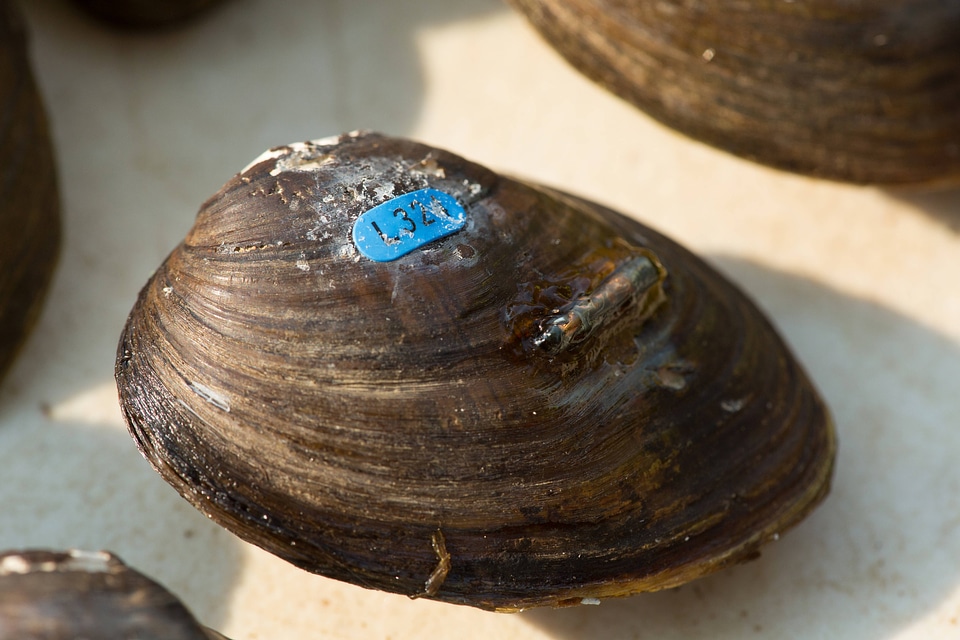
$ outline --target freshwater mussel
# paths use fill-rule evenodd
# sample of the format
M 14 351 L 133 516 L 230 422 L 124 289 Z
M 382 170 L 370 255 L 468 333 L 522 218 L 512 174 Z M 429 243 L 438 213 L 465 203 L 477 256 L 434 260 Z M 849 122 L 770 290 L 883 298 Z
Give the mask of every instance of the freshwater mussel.
M 28 53 L 26 28 L 16 6 L 9 2 L 0 0 L 0 103 L 4 115 L 0 122 L 0 236 L 5 241 L 0 256 L 0 379 L 9 368 L 22 343 L 39 315 L 46 291 L 52 278 L 60 241 L 59 205 L 54 156 L 44 106 L 32 73 Z
M 670 587 L 756 555 L 758 548 L 804 517 L 827 494 L 836 444 L 828 411 L 789 350 L 754 305 L 722 276 L 674 242 L 631 219 L 570 195 L 503 177 L 446 151 L 369 132 L 273 148 L 232 179 L 200 209 L 194 227 L 142 289 L 119 343 L 116 374 L 125 419 L 144 456 L 189 502 L 234 533 L 309 571 L 372 588 L 497 610 L 578 603 Z
M 30 549 L 0 552 L 0 638 L 7 640 L 192 640 L 226 640 L 223 636 L 200 625 L 178 599 L 158 583 L 131 568 L 114 555 L 104 551 Z
M 668 125 L 717 147 L 779 168 L 836 180 L 892 185 L 960 185 L 960 4 L 954 0 L 747 0 L 736 2 L 719 0 L 511 0 L 563 56 L 585 74 Z

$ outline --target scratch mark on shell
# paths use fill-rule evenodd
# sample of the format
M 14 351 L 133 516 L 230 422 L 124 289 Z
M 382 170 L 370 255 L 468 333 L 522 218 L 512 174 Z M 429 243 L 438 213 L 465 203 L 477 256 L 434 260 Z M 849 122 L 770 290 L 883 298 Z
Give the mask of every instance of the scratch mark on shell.
M 417 594 L 414 598 L 420 595 L 431 597 L 437 595 L 451 568 L 451 557 L 446 548 L 445 543 L 445 539 L 439 528 L 432 536 L 431 543 L 435 553 L 438 557 L 438 564 L 425 583 L 423 594 Z
M 206 401 L 218 408 L 226 412 L 230 412 L 230 406 L 226 398 L 221 394 L 198 382 L 189 382 L 189 388 Z

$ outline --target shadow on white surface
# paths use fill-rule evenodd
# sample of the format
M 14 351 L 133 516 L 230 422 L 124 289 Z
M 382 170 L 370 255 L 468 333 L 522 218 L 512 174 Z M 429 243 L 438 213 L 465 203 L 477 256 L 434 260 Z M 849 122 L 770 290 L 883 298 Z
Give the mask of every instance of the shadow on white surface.
M 960 398 L 955 385 L 960 376 L 960 344 L 880 306 L 844 294 L 804 278 L 722 255 L 711 260 L 756 299 L 770 314 L 827 399 L 837 423 L 840 447 L 832 494 L 810 518 L 765 549 L 759 560 L 732 568 L 674 590 L 566 610 L 534 610 L 521 615 L 559 639 L 606 637 L 611 639 L 728 638 L 842 638 L 849 640 L 888 638 L 923 620 L 949 637 L 959 632 L 957 613 L 946 601 L 960 586 L 960 571 L 954 559 L 960 556 L 960 438 Z
M 227 614 L 231 592 L 240 572 L 240 543 L 189 506 L 148 467 L 124 429 L 102 424 L 56 419 L 57 408 L 50 408 L 44 417 L 38 407 L 4 407 L 0 411 L 0 497 L 0 550 L 27 548 L 109 550 L 119 555 L 127 564 L 165 585 L 204 623 L 215 628 L 223 623 Z
M 420 0 L 400 3 L 389 0 L 284 0 L 229 0 L 180 27 L 155 31 L 123 31 L 99 23 L 64 0 L 33 0 L 25 6 L 34 37 L 39 79 L 54 113 L 57 100 L 90 100 L 92 108 L 75 111 L 86 119 L 87 131 L 77 130 L 83 135 L 131 126 L 117 142 L 139 149 L 138 166 L 151 167 L 150 145 L 177 143 L 194 163 L 210 157 L 223 172 L 220 183 L 267 147 L 320 137 L 358 128 L 371 128 L 394 134 L 409 131 L 417 120 L 426 93 L 423 54 L 418 47 L 418 34 L 424 29 L 510 10 L 500 0 Z M 463 55 L 463 51 L 445 51 L 430 55 Z M 199 150 L 203 141 L 217 141 Z
M 887 191 L 889 196 L 900 200 L 926 213 L 939 222 L 956 233 L 960 233 L 960 186 L 951 189 L 923 191 L 912 191 L 906 190 L 902 191 L 892 190 Z

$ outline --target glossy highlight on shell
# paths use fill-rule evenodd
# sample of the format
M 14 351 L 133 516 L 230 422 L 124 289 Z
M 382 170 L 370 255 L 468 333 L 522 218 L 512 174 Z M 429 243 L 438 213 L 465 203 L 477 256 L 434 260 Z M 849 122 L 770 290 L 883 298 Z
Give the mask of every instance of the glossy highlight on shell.
M 309 571 L 371 588 L 496 610 L 565 605 L 671 587 L 748 558 L 811 511 L 828 492 L 835 450 L 832 422 L 813 386 L 769 323 L 748 299 L 707 264 L 652 229 L 594 203 L 499 175 L 444 150 L 375 134 L 357 133 L 270 149 L 203 204 L 192 229 L 142 289 L 119 343 L 116 374 L 123 413 L 143 455 L 193 505 L 236 534 Z M 371 258 L 354 240 L 358 223 L 387 246 L 414 242 L 413 250 L 391 259 Z M 417 235 L 447 219 L 460 219 L 463 228 L 420 244 Z
M 139 640 L 226 640 L 223 636 L 198 624 L 188 610 L 162 586 L 129 567 L 113 554 L 101 551 L 83 551 L 20 550 L 0 552 L 0 638 L 12 640 L 74 640 L 86 638 L 104 640 L 135 638 Z
M 787 170 L 835 180 L 888 185 L 960 185 L 960 5 L 953 0 L 869 0 L 857 3 L 834 0 L 749 0 L 744 2 L 669 0 L 510 0 L 560 53 L 581 72 L 659 120 L 692 137 L 744 157 Z
M 15 4 L 0 1 L 0 100 L 4 117 L 0 122 L 0 235 L 4 240 L 0 258 L 0 380 L 9 368 L 38 316 L 55 267 L 60 241 L 59 203 L 54 158 L 45 110 L 30 67 L 25 26 Z

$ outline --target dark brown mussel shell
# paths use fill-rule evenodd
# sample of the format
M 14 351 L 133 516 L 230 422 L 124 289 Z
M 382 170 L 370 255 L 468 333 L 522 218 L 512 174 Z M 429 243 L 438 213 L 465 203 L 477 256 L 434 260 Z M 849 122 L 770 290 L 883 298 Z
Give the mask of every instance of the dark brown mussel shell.
M 0 0 L 0 105 L 3 115 L 0 121 L 0 237 L 4 241 L 0 253 L 0 379 L 7 371 L 26 336 L 38 317 L 54 270 L 60 239 L 59 203 L 54 158 L 44 107 L 32 74 L 28 58 L 26 30 L 16 6 Z
M 404 140 L 356 132 L 336 138 L 275 148 L 260 157 L 202 206 L 193 228 L 143 288 L 120 341 L 116 371 L 123 412 L 142 453 L 194 506 L 242 537 L 307 570 L 368 587 L 496 610 L 568 604 L 670 587 L 755 555 L 759 546 L 802 519 L 827 493 L 836 443 L 827 410 L 787 347 L 752 303 L 715 271 L 668 238 L 607 208 L 499 175 L 447 152 Z
M 31 550 L 0 552 L 0 638 L 7 640 L 128 640 L 226 640 L 222 635 L 200 626 L 186 608 L 162 586 L 127 566 L 116 556 L 107 552 Z
M 837 0 L 747 0 L 739 3 L 726 0 L 509 0 L 580 71 L 661 121 L 693 137 L 733 153 L 786 170 L 842 181 L 892 185 L 960 185 L 960 4 L 955 0 L 868 0 L 852 2 Z
M 185 21 L 219 4 L 222 0 L 73 0 L 77 5 L 90 14 L 103 21 L 117 26 L 142 29 L 168 26 Z

